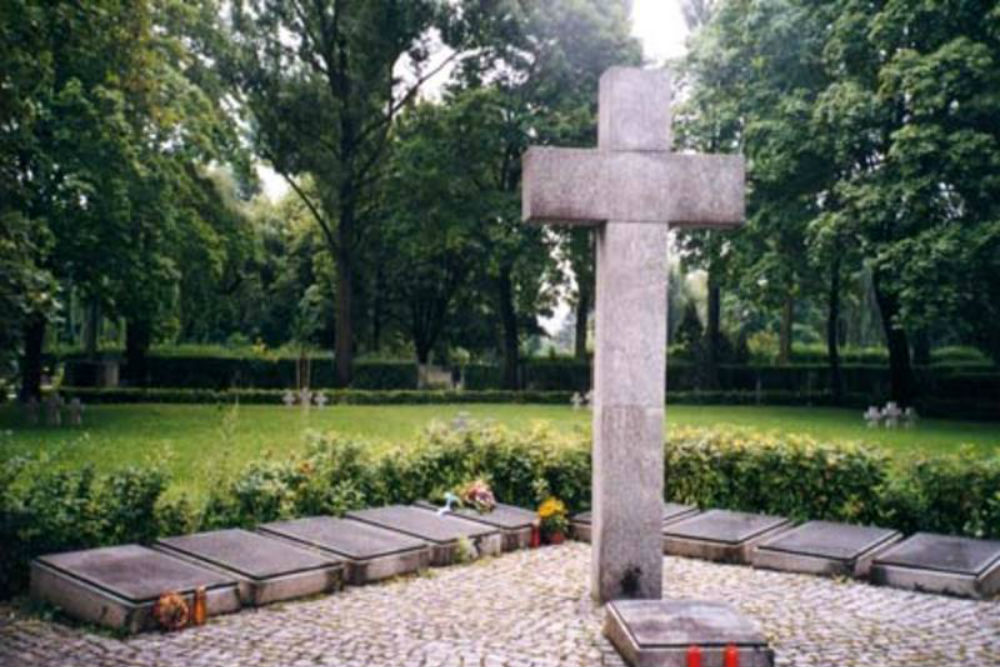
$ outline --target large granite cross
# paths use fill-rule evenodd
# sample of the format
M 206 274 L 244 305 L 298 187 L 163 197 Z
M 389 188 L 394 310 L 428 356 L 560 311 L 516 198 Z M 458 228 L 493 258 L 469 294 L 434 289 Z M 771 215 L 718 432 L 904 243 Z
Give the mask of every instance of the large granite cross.
M 611 68 L 600 78 L 599 149 L 530 148 L 523 160 L 523 219 L 543 223 L 597 226 L 596 352 L 594 366 L 593 454 L 592 595 L 601 602 L 624 597 L 660 598 L 662 569 L 663 439 L 665 400 L 668 225 L 722 228 L 740 224 L 744 217 L 744 163 L 740 156 L 671 154 L 671 87 L 669 75 L 661 70 Z

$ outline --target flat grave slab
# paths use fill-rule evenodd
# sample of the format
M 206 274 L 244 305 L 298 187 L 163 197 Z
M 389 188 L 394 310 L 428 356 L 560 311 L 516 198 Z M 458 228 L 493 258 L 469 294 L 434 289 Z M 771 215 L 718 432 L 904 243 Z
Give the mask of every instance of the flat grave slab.
M 792 523 L 783 517 L 715 509 L 674 522 L 664 527 L 664 538 L 663 549 L 666 554 L 699 558 L 722 562 L 749 564 L 753 550 L 759 543 L 790 527 Z
M 199 587 L 205 587 L 207 614 L 212 615 L 235 611 L 240 608 L 237 580 L 232 576 L 194 564 L 164 553 L 138 545 L 117 546 L 48 555 L 37 558 L 31 563 L 31 596 L 56 606 L 75 618 L 108 627 L 133 632 L 158 627 L 151 611 L 159 596 L 168 590 L 185 597 L 190 609 L 193 605 L 194 592 Z
M 943 593 L 966 597 L 981 598 L 990 597 L 1000 592 L 1000 541 L 993 541 L 925 533 L 918 533 L 875 557 L 871 570 L 871 580 L 875 583 L 921 591 Z
M 460 540 L 467 539 L 475 549 L 477 555 L 498 555 L 502 549 L 502 537 L 500 531 L 493 527 L 453 516 L 440 516 L 433 512 L 411 506 L 395 505 L 348 512 L 346 517 L 419 538 L 430 545 L 430 562 L 432 566 L 448 565 L 459 560 Z
M 571 519 L 571 528 L 574 539 L 581 541 L 590 542 L 592 533 L 592 512 L 586 511 L 574 515 Z M 673 503 L 664 503 L 663 510 L 663 526 L 671 523 L 697 514 L 699 510 L 695 506 Z
M 537 519 L 537 514 L 530 510 L 507 504 L 497 503 L 494 509 L 487 513 L 480 513 L 470 508 L 460 508 L 449 511 L 448 515 L 455 516 L 484 524 L 500 530 L 502 535 L 502 549 L 506 552 L 530 547 L 532 526 Z M 439 507 L 428 501 L 416 501 L 415 506 L 432 511 L 439 511 Z
M 349 583 L 358 585 L 424 569 L 429 566 L 430 552 L 428 544 L 421 539 L 359 521 L 323 516 L 319 516 L 264 524 L 257 528 L 263 534 L 311 548 L 343 560 L 346 565 L 346 578 Z
M 607 603 L 604 633 L 618 650 L 627 663 L 635 667 L 687 667 L 689 651 L 696 646 L 701 656 L 700 664 L 706 667 L 719 667 L 724 664 L 724 654 L 731 644 L 738 654 L 738 664 L 742 667 L 771 667 L 774 662 L 774 654 L 756 625 L 741 615 L 732 607 L 726 603 L 689 600 L 618 600 Z
M 897 531 L 878 527 L 854 525 L 824 521 L 811 521 L 759 543 L 752 555 L 753 566 L 785 571 L 837 576 L 867 577 L 873 559 L 891 545 L 899 541 L 903 536 Z
M 232 576 L 238 580 L 242 603 L 250 605 L 260 605 L 338 590 L 342 587 L 344 575 L 344 563 L 335 557 L 307 550 L 285 542 L 241 529 L 229 529 L 158 539 L 155 547 L 170 554 Z

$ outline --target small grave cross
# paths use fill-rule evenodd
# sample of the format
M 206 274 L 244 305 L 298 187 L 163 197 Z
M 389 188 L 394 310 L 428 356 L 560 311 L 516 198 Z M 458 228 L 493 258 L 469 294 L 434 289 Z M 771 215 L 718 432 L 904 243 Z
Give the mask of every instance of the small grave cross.
M 876 406 L 870 406 L 863 415 L 863 416 L 869 428 L 878 428 L 882 418 L 882 411 Z
M 579 410 L 585 401 L 584 397 L 578 392 L 574 392 L 571 398 L 571 403 L 574 411 Z
M 46 423 L 51 426 L 57 426 L 61 425 L 61 410 L 64 403 L 63 399 L 56 392 L 47 397 L 45 401 Z
M 740 156 L 677 154 L 671 152 L 671 81 L 666 71 L 614 67 L 600 77 L 598 150 L 531 147 L 523 158 L 522 217 L 530 222 L 597 226 L 597 283 L 593 419 L 593 500 L 591 594 L 601 602 L 622 597 L 661 598 L 662 572 L 663 443 L 666 355 L 667 252 L 668 226 L 725 228 L 740 224 L 744 218 L 744 162 Z
M 883 419 L 884 419 L 886 428 L 895 428 L 898 424 L 899 420 L 903 413 L 895 402 L 888 402 L 882 412 Z
M 68 404 L 68 420 L 70 425 L 77 426 L 82 425 L 82 415 L 84 410 L 84 406 L 79 397 L 73 397 Z
M 282 401 L 286 407 L 291 407 L 295 404 L 296 400 L 295 394 L 290 390 L 286 390 L 282 397 Z
M 38 400 L 34 396 L 30 396 L 25 404 L 26 418 L 29 425 L 37 425 L 39 421 L 39 416 L 40 408 Z
M 317 408 L 321 409 L 326 407 L 329 401 L 328 397 L 322 392 L 317 392 L 314 397 L 314 402 Z
M 308 387 L 304 387 L 299 390 L 298 395 L 298 399 L 303 409 L 308 410 L 311 405 L 312 401 L 312 392 Z

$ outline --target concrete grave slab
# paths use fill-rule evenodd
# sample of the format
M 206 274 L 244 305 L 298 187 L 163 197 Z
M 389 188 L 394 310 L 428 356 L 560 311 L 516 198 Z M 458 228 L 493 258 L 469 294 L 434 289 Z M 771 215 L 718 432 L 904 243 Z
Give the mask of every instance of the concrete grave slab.
M 752 554 L 753 566 L 786 571 L 835 576 L 867 577 L 873 558 L 903 537 L 900 532 L 894 530 L 869 526 L 861 526 L 823 521 L 811 521 L 760 543 Z
M 1000 592 L 1000 541 L 993 541 L 925 533 L 918 533 L 875 557 L 871 570 L 871 580 L 875 583 L 921 591 L 943 593 L 966 597 L 981 598 L 990 597 Z
M 194 564 L 164 553 L 138 545 L 118 546 L 48 555 L 37 558 L 31 564 L 31 597 L 56 606 L 78 619 L 112 628 L 133 632 L 156 628 L 157 624 L 152 614 L 153 607 L 160 595 L 169 591 L 182 595 L 192 607 L 195 590 L 200 587 L 206 588 L 207 614 L 213 615 L 236 611 L 241 607 L 236 578 L 232 576 Z
M 275 539 L 241 529 L 229 529 L 158 539 L 155 548 L 200 565 L 221 571 L 238 579 L 242 604 L 261 605 L 339 590 L 344 581 L 344 563 L 335 557 L 321 554 Z
M 506 552 L 530 547 L 532 525 L 537 519 L 537 514 L 530 510 L 515 506 L 498 503 L 494 509 L 487 513 L 480 513 L 472 509 L 460 508 L 449 511 L 448 514 L 494 527 L 502 532 L 502 549 Z M 416 501 L 415 506 L 432 511 L 439 511 L 439 507 L 428 501 Z
M 571 526 L 573 537 L 579 541 L 590 542 L 592 529 L 592 514 L 589 510 L 575 515 L 571 518 Z M 674 503 L 664 503 L 662 517 L 664 526 L 684 518 L 697 514 L 699 510 L 693 506 Z
M 390 530 L 358 521 L 324 516 L 318 516 L 264 524 L 257 528 L 262 534 L 308 547 L 344 560 L 346 567 L 346 580 L 353 585 L 359 585 L 428 568 L 430 559 L 430 547 L 422 540 Z
M 346 517 L 419 538 L 428 543 L 431 551 L 429 563 L 433 566 L 447 565 L 457 561 L 459 554 L 459 541 L 464 538 L 470 541 L 478 555 L 498 555 L 502 549 L 502 537 L 500 531 L 493 527 L 453 516 L 439 516 L 435 513 L 412 506 L 394 505 L 349 512 Z
M 697 646 L 701 654 L 700 664 L 706 667 L 721 667 L 724 663 L 724 653 L 729 645 L 733 645 L 738 653 L 740 667 L 771 667 L 774 662 L 774 654 L 756 625 L 741 615 L 732 607 L 724 603 L 689 600 L 617 600 L 607 604 L 604 633 L 621 654 L 627 663 L 635 667 L 686 667 L 691 646 Z
M 667 554 L 691 557 L 723 562 L 749 564 L 754 546 L 790 527 L 792 522 L 782 517 L 714 509 L 670 524 L 664 528 L 663 552 Z

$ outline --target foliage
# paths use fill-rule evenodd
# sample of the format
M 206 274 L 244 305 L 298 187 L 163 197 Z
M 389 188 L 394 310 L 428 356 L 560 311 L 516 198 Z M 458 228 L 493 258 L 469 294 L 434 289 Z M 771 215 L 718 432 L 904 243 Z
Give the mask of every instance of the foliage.
M 477 477 L 488 481 L 501 501 L 533 508 L 540 490 L 562 501 L 546 500 L 540 509 L 549 518 L 590 506 L 590 450 L 582 434 L 561 434 L 542 424 L 522 433 L 484 422 L 473 422 L 457 429 L 434 423 L 414 443 L 376 455 L 363 442 L 339 436 L 311 434 L 307 450 L 284 458 L 254 461 L 230 479 L 213 486 L 208 498 L 196 511 L 165 494 L 166 477 L 160 463 L 98 475 L 91 469 L 55 470 L 41 459 L 8 461 L 0 473 L 0 538 L 6 547 L 0 554 L 0 594 L 8 595 L 24 588 L 29 558 L 44 553 L 127 542 L 148 542 L 158 535 L 213 527 L 254 525 L 279 518 L 321 514 L 338 515 L 352 508 L 393 503 L 408 503 Z M 799 519 L 824 519 L 884 525 L 910 532 L 919 530 L 1000 538 L 1000 457 L 973 456 L 969 453 L 895 462 L 879 449 L 819 443 L 811 438 L 741 430 L 675 428 L 665 446 L 667 499 L 712 507 L 767 512 Z
M 748 225 L 722 243 L 710 231 L 681 239 L 690 256 L 750 302 L 772 312 L 783 303 L 781 355 L 787 358 L 795 306 L 809 299 L 826 303 L 826 335 L 834 392 L 841 390 L 836 376 L 842 294 L 852 282 L 871 295 L 879 311 L 892 372 L 892 395 L 905 404 L 917 391 L 911 360 L 911 346 L 925 349 L 933 333 L 945 341 L 974 341 L 993 356 L 998 335 L 994 274 L 1000 260 L 996 177 L 1000 148 L 1000 104 L 996 95 L 1000 42 L 992 1 L 892 0 L 887 2 L 771 0 L 718 3 L 694 39 L 684 71 L 691 89 L 688 106 L 682 111 L 679 135 L 685 146 L 722 151 L 741 150 L 748 158 Z

